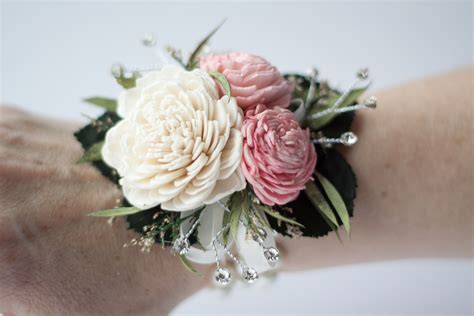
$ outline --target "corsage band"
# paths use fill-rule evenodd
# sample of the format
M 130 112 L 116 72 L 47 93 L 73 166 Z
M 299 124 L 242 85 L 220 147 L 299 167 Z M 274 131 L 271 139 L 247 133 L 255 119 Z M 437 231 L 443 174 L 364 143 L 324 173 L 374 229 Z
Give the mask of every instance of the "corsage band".
M 334 89 L 325 81 L 320 80 L 314 68 L 307 74 L 282 74 L 264 58 L 243 52 L 232 52 L 220 54 L 206 53 L 207 44 L 218 27 L 199 43 L 185 63 L 179 50 L 157 48 L 154 36 L 147 36 L 142 44 L 157 51 L 163 63 L 157 67 L 131 71 L 120 65 L 112 66 L 112 75 L 123 88 L 117 100 L 103 97 L 91 97 L 84 101 L 103 108 L 105 112 L 74 134 L 86 152 L 78 163 L 90 162 L 123 191 L 123 198 L 115 208 L 93 212 L 89 215 L 114 218 L 124 216 L 130 228 L 139 234 L 123 246 L 138 246 L 147 253 L 157 244 L 170 248 L 190 271 L 197 272 L 191 262 L 216 265 L 216 284 L 227 285 L 236 271 L 247 283 L 255 282 L 261 274 L 275 269 L 281 257 L 274 238 L 278 235 L 292 237 L 322 237 L 333 231 L 339 236 L 338 228 L 342 226 L 346 234 L 350 235 L 356 189 L 356 178 L 350 166 L 338 150 L 339 145 L 352 147 L 357 141 L 357 136 L 350 131 L 356 110 L 376 108 L 376 97 L 369 97 L 362 103 L 356 102 L 369 85 L 368 70 L 357 71 L 355 82 L 343 92 Z

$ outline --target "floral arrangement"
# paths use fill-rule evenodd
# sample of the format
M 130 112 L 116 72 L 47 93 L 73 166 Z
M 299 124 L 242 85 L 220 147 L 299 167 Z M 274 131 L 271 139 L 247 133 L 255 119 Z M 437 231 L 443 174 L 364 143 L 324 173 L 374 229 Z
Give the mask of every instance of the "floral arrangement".
M 353 146 L 358 139 L 350 130 L 355 110 L 376 107 L 376 100 L 371 96 L 359 105 L 356 100 L 367 88 L 368 70 L 360 70 L 353 85 L 342 94 L 319 79 L 315 69 L 309 74 L 283 74 L 264 58 L 246 53 L 203 54 L 215 28 L 197 47 L 185 63 L 179 50 L 168 48 L 169 62 L 158 69 L 130 71 L 119 65 L 113 67 L 112 72 L 116 80 L 124 89 L 117 100 L 100 97 L 85 99 L 90 103 L 104 108 L 106 112 L 74 134 L 86 151 L 79 162 L 90 162 L 123 191 L 123 199 L 116 208 L 94 212 L 89 215 L 111 217 L 124 216 L 130 228 L 141 234 L 123 246 L 137 245 L 147 253 L 157 243 L 172 250 L 189 270 L 196 272 L 191 262 L 216 264 L 215 281 L 223 286 L 232 280 L 231 263 L 234 263 L 244 280 L 251 283 L 257 280 L 260 274 L 275 269 L 280 257 L 274 238 L 279 234 L 290 237 L 322 237 L 332 230 L 337 234 L 340 225 L 349 236 L 356 192 L 356 179 L 352 170 L 335 145 Z M 154 41 L 148 37 L 144 45 L 155 46 Z

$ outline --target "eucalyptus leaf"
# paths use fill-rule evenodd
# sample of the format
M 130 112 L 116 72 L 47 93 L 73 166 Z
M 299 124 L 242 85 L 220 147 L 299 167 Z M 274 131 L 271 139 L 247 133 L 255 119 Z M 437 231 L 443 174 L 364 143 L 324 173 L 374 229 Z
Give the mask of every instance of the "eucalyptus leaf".
M 220 84 L 224 91 L 226 95 L 230 97 L 231 95 L 231 87 L 227 79 L 222 73 L 216 71 L 212 71 L 208 74 L 212 77 Z
M 187 70 L 191 70 L 195 68 L 197 66 L 198 62 L 198 58 L 204 48 L 207 44 L 211 38 L 220 28 L 225 22 L 227 20 L 223 20 L 220 24 L 215 27 L 201 42 L 199 42 L 197 46 L 191 54 L 188 60 L 186 67 Z
M 336 226 L 338 226 L 338 222 L 336 217 L 333 211 L 323 195 L 313 181 L 308 181 L 305 185 L 305 192 L 311 202 L 316 209 L 322 214 L 332 223 Z
M 93 212 L 88 214 L 88 216 L 101 217 L 108 217 L 121 216 L 133 214 L 137 213 L 142 211 L 142 210 L 136 207 L 120 207 L 116 208 L 109 209 Z
M 253 207 L 257 210 L 265 213 L 269 215 L 278 220 L 280 220 L 284 222 L 304 228 L 304 225 L 301 224 L 294 220 L 288 218 L 284 216 L 279 212 L 272 209 L 271 207 L 259 204 L 253 204 Z
M 98 106 L 105 109 L 106 110 L 111 112 L 115 112 L 117 107 L 117 101 L 113 99 L 102 97 L 92 97 L 84 99 L 85 102 Z
M 105 141 L 101 141 L 92 145 L 91 147 L 87 149 L 83 155 L 77 162 L 78 163 L 82 163 L 96 161 L 102 160 L 102 156 L 101 151 Z
M 338 113 L 331 113 L 319 118 L 313 119 L 309 118 L 313 115 L 317 113 L 325 110 L 332 107 L 342 95 L 337 93 L 328 97 L 318 99 L 318 101 L 312 104 L 310 108 L 307 113 L 307 122 L 310 127 L 314 129 L 319 129 L 323 127 L 332 121 L 335 117 L 339 115 Z M 364 88 L 355 89 L 350 92 L 340 104 L 337 108 L 341 108 L 349 106 L 355 103 L 357 99 L 364 93 L 367 87 L 362 87 Z
M 351 230 L 350 223 L 349 214 L 347 209 L 345 203 L 339 193 L 333 185 L 328 179 L 318 172 L 315 173 L 315 174 L 329 199 L 331 203 L 335 209 L 341 220 L 349 237 L 350 234 L 350 228 Z

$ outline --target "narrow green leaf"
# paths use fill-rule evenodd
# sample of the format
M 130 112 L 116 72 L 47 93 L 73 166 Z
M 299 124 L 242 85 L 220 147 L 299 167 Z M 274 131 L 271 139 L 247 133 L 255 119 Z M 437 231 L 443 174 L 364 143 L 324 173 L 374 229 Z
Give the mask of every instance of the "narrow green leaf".
M 271 228 L 270 224 L 263 210 L 260 210 L 254 207 L 254 204 L 252 204 L 252 207 L 253 213 L 257 218 L 261 225 L 265 226 L 266 227 Z
M 221 23 L 214 28 L 201 42 L 199 42 L 197 46 L 191 54 L 188 60 L 186 67 L 187 70 L 191 70 L 195 68 L 198 63 L 198 58 L 204 48 L 211 38 L 220 28 L 225 22 L 225 18 Z
M 187 258 L 185 255 L 180 255 L 180 260 L 184 267 L 190 272 L 198 275 L 200 276 L 202 275 L 198 272 Z
M 112 112 L 116 112 L 117 105 L 117 101 L 116 100 L 102 97 L 91 97 L 83 100 L 86 102 L 100 107 L 101 107 L 108 111 Z
M 350 220 L 348 211 L 344 202 L 342 198 L 339 193 L 330 181 L 317 171 L 316 175 L 323 188 L 331 203 L 334 207 L 337 213 L 341 219 L 348 236 L 350 235 Z
M 230 211 L 231 209 L 230 222 L 230 232 L 233 238 L 236 239 L 237 234 L 241 216 L 243 208 L 242 207 L 242 194 L 239 192 L 235 192 L 231 198 L 231 206 Z
M 136 207 L 118 207 L 120 208 L 115 208 L 109 209 L 93 212 L 88 214 L 88 216 L 101 217 L 108 217 L 121 216 L 133 214 L 140 212 L 142 210 Z
M 231 88 L 229 83 L 227 79 L 222 73 L 216 71 L 212 71 L 208 73 L 210 74 L 209 75 L 218 81 L 218 82 L 224 90 L 227 96 L 231 97 Z
M 101 151 L 105 141 L 101 141 L 94 144 L 88 149 L 87 149 L 83 155 L 77 162 L 78 163 L 90 162 L 94 161 L 98 161 L 102 159 Z
M 318 188 L 313 181 L 308 181 L 305 186 L 305 192 L 313 205 L 313 206 L 331 222 L 335 225 L 338 226 L 337 218 L 331 208 Z
M 342 243 L 342 240 L 339 234 L 338 230 L 338 226 L 334 225 L 323 213 L 320 213 L 321 217 L 328 225 L 331 229 L 333 231 L 334 231 L 339 241 Z
M 279 212 L 274 210 L 270 207 L 259 204 L 253 204 L 253 207 L 258 210 L 263 212 L 275 218 L 276 219 L 304 228 L 304 226 L 296 221 L 288 218 L 284 216 L 280 213 Z
M 328 98 L 322 98 L 317 102 L 312 105 L 307 114 L 308 118 L 312 115 L 327 109 L 333 106 L 341 95 L 342 94 L 336 94 Z M 323 127 L 333 120 L 339 113 L 332 113 L 316 119 L 308 119 L 308 125 L 314 129 L 319 129 Z M 365 91 L 369 87 L 362 87 L 364 88 L 356 89 L 352 90 L 347 96 L 341 103 L 338 108 L 346 107 L 352 105 Z

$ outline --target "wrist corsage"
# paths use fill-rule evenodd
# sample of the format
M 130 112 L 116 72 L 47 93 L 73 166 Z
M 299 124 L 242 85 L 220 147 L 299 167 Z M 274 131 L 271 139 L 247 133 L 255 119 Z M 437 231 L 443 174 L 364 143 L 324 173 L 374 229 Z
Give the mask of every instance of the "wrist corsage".
M 246 53 L 204 54 L 207 44 L 215 29 L 197 47 L 185 63 L 177 49 L 159 50 L 160 56 L 167 58 L 160 66 L 152 69 L 129 71 L 119 65 L 113 65 L 112 74 L 123 89 L 117 100 L 99 97 L 84 100 L 103 108 L 106 112 L 74 134 L 86 151 L 79 162 L 90 162 L 121 189 L 124 197 L 115 208 L 93 212 L 91 216 L 114 217 L 123 216 L 131 229 L 139 234 L 123 246 L 138 246 L 146 253 L 157 243 L 172 250 L 189 270 L 196 272 L 191 262 L 216 265 L 216 284 L 227 285 L 236 271 L 247 283 L 255 282 L 261 274 L 275 269 L 281 256 L 274 239 L 278 234 L 290 237 L 321 237 L 333 231 L 339 236 L 339 225 L 349 236 L 356 192 L 356 178 L 350 166 L 337 150 L 338 145 L 351 146 L 357 142 L 357 136 L 349 130 L 356 110 L 376 107 L 376 97 L 369 97 L 362 103 L 356 102 L 368 85 L 368 70 L 358 71 L 356 81 L 344 93 L 332 88 L 324 81 L 319 81 L 316 69 L 309 74 L 282 74 L 264 58 Z M 156 47 L 154 39 L 149 36 L 143 41 L 146 46 Z

